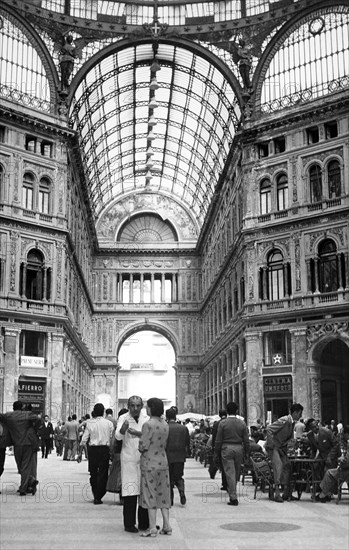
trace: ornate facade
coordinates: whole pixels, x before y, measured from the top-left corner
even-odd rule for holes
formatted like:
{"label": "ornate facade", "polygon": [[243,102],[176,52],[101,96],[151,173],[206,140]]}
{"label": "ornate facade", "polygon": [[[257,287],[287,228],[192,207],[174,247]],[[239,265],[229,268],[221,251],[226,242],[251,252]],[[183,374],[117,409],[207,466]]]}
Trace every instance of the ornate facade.
{"label": "ornate facade", "polygon": [[179,413],[192,410],[213,415],[230,400],[235,400],[249,423],[284,414],[292,400],[304,404],[304,416],[349,421],[349,254],[348,231],[349,189],[349,32],[349,1],[289,1],[165,2],[114,2],[34,0],[27,2],[4,0],[0,9],[1,56],[0,119],[0,408],[7,409],[17,397],[33,402],[36,408],[50,412],[53,419],[89,411],[97,394],[108,393],[117,408],[120,347],[129,336],[141,330],[154,330],[170,340],[176,355],[176,391]]}

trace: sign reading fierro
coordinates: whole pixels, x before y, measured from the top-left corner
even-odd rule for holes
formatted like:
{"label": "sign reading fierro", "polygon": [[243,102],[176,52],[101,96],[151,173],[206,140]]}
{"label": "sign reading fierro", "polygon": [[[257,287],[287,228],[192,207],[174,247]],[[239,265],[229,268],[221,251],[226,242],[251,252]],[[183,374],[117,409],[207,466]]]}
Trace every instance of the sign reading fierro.
{"label": "sign reading fierro", "polygon": [[272,377],[264,377],[264,393],[268,395],[273,394],[279,395],[282,394],[292,394],[292,376],[274,376]]}

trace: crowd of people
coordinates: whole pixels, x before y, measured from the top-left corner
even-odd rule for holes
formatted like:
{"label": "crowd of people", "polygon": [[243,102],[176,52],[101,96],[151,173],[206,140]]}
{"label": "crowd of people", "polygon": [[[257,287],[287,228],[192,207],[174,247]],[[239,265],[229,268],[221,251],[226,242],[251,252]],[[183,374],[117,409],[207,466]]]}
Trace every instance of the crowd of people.
{"label": "crowd of people", "polygon": [[[278,503],[294,500],[291,478],[291,457],[298,454],[320,459],[324,466],[324,474],[315,497],[316,502],[328,502],[338,489],[338,480],[349,481],[349,457],[347,453],[349,430],[342,422],[323,425],[313,417],[303,421],[303,406],[298,403],[293,403],[288,414],[263,427],[260,421],[249,427],[238,413],[238,405],[232,401],[219,412],[219,418],[211,425],[204,418],[198,423],[192,423],[189,417],[183,423],[177,420],[178,409],[174,406],[165,411],[162,400],[155,397],[147,400],[145,409],[141,396],[134,395],[129,398],[127,408],[121,409],[115,419],[112,409],[105,409],[103,404],[97,403],[91,412],[78,421],[75,414],[53,427],[49,417],[35,414],[28,405],[15,400],[12,411],[0,415],[0,477],[3,472],[7,447],[12,448],[20,476],[19,495],[35,495],[37,488],[37,457],[39,450],[43,459],[48,459],[55,444],[56,454],[64,460],[81,462],[84,453],[87,460],[94,505],[103,504],[103,498],[107,492],[118,493],[123,507],[123,522],[125,531],[145,537],[155,537],[159,534],[171,535],[170,510],[174,503],[176,487],[181,506],[186,505],[184,466],[187,458],[198,458],[204,453],[208,461],[210,478],[214,479],[220,470],[222,478],[222,490],[227,491],[229,497],[227,505],[239,506],[237,487],[243,465],[248,465],[254,453],[261,453],[270,461],[274,478],[273,490],[268,497]],[[162,516],[162,528],[157,525],[157,510]]]}

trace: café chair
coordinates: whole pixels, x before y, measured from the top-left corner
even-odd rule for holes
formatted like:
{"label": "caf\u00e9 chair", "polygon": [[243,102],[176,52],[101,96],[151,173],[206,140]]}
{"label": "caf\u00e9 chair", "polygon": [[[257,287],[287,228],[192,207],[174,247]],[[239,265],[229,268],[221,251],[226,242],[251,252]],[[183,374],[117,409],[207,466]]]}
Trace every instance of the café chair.
{"label": "caf\u00e9 chair", "polygon": [[264,492],[268,490],[270,500],[274,498],[274,478],[273,473],[272,466],[270,461],[266,455],[262,453],[252,453],[251,456],[251,462],[254,474],[255,480],[255,486],[254,499],[256,499],[257,490]]}
{"label": "caf\u00e9 chair", "polygon": [[[344,478],[340,476],[338,480],[338,491],[336,500],[336,504],[338,504],[344,494],[349,495],[349,481],[348,476],[349,474],[347,472],[346,478]],[[346,487],[343,486],[346,484]]]}

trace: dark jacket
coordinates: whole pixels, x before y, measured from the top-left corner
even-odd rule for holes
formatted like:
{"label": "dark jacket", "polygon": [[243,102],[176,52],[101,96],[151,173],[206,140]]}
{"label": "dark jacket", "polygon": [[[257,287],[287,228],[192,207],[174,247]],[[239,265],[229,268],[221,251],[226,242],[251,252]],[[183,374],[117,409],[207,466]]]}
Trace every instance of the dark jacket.
{"label": "dark jacket", "polygon": [[43,421],[38,430],[38,434],[41,439],[44,440],[48,440],[52,439],[53,435],[54,432],[52,423],[50,422],[47,423],[47,427]]}
{"label": "dark jacket", "polygon": [[5,423],[7,426],[14,446],[32,445],[31,435],[33,428],[33,424],[37,421],[38,417],[34,412],[17,410],[1,414],[0,415],[0,421]]}
{"label": "dark jacket", "polygon": [[190,438],[188,429],[183,425],[179,424],[173,420],[168,423],[169,427],[169,431],[167,443],[166,448],[167,459],[169,464],[174,463],[185,462],[188,451],[190,444]]}
{"label": "dark jacket", "polygon": [[307,435],[307,439],[309,442],[312,454],[315,456],[318,450],[319,452],[319,457],[325,460],[327,465],[331,468],[335,468],[337,465],[338,459],[341,454],[340,450],[340,446],[339,442],[334,434],[330,429],[323,427],[319,427],[317,441],[315,435],[311,430]]}
{"label": "dark jacket", "polygon": [[0,448],[4,448],[12,446],[13,444],[7,425],[4,423],[0,423]]}

